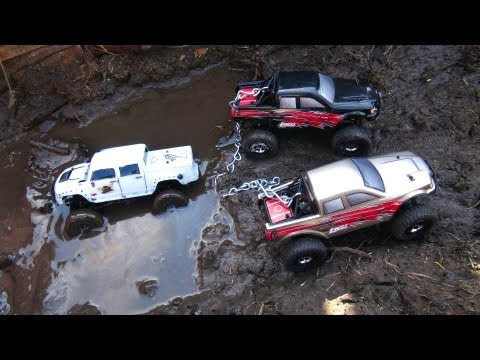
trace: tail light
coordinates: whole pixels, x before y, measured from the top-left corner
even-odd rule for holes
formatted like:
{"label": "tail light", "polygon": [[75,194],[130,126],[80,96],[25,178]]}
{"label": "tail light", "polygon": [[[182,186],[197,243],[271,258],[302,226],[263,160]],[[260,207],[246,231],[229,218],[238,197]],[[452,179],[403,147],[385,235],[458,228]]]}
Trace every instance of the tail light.
{"label": "tail light", "polygon": [[271,241],[275,238],[276,234],[276,232],[275,231],[265,230],[265,237],[267,241]]}

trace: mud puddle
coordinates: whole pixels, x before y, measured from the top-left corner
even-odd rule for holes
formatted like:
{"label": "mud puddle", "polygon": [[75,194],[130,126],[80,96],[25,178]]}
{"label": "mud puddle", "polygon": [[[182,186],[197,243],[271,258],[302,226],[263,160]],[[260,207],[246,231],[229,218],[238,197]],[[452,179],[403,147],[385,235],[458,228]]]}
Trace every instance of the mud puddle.
{"label": "mud puddle", "polygon": [[[238,244],[232,218],[220,203],[220,196],[211,188],[209,179],[217,164],[220,153],[215,147],[219,138],[229,134],[233,127],[228,119],[228,102],[232,97],[234,85],[239,79],[239,74],[223,69],[216,69],[189,83],[173,88],[158,90],[148,90],[142,99],[122,106],[109,116],[105,116],[84,127],[74,123],[65,124],[41,136],[41,141],[51,138],[67,142],[80,141],[88,147],[90,154],[102,148],[138,143],[145,143],[151,150],[191,144],[196,159],[200,162],[201,178],[186,191],[192,200],[186,208],[174,209],[163,215],[154,216],[150,213],[151,197],[133,199],[125,203],[106,206],[100,210],[105,219],[104,228],[83,239],[64,240],[62,229],[69,210],[66,206],[58,206],[50,215],[34,211],[30,217],[34,226],[32,243],[19,250],[16,260],[16,266],[31,270],[36,257],[47,242],[55,243],[55,255],[51,262],[53,273],[43,304],[43,314],[65,314],[75,305],[89,303],[105,314],[133,314],[147,311],[173,297],[196,293],[202,280],[198,278],[196,250],[200,242],[231,240]],[[34,177],[24,183],[15,182],[15,177],[8,176],[9,186],[26,195],[33,209],[41,208],[47,200],[49,186],[40,185]],[[71,156],[60,165],[55,161],[48,161],[53,174],[57,175],[72,162]],[[15,206],[13,196],[3,203]],[[20,173],[18,165],[14,174]],[[29,150],[26,142],[25,153]]]}
{"label": "mud puddle", "polygon": [[[56,242],[57,250],[52,266],[55,273],[44,302],[44,314],[65,314],[74,304],[83,304],[89,302],[94,305],[104,314],[133,314],[147,311],[172,297],[195,293],[198,289],[195,277],[196,269],[196,247],[201,239],[203,228],[219,221],[233,231],[233,223],[229,215],[218,203],[219,197],[212,189],[192,200],[186,208],[175,209],[158,216],[147,213],[143,215],[118,221],[114,224],[107,223],[104,230],[97,235],[84,240],[76,239],[64,243],[52,227],[46,234]],[[234,232],[228,231],[218,241],[235,238]],[[61,210],[55,216],[53,223],[61,220]]]}
{"label": "mud puddle", "polygon": [[234,88],[241,75],[221,68],[212,70],[200,78],[174,88],[156,90],[152,89],[146,91],[144,97],[133,104],[129,103],[119,106],[117,110],[85,127],[73,123],[53,131],[51,135],[57,138],[68,140],[74,137],[80,138],[92,151],[115,146],[138,143],[144,143],[151,149],[185,145],[191,145],[195,156],[204,160],[215,158],[218,154],[215,145],[220,137],[228,133],[233,129],[233,125],[229,118],[228,102],[234,97]]}

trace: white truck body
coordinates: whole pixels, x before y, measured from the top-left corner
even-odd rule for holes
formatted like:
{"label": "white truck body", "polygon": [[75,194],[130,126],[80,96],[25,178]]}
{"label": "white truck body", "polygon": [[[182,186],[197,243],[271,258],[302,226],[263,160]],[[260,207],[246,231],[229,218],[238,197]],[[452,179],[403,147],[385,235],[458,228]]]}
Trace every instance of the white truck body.
{"label": "white truck body", "polygon": [[98,203],[149,195],[156,191],[158,183],[174,180],[183,185],[196,181],[199,177],[198,165],[194,160],[191,146],[187,146],[151,151],[143,144],[136,144],[102,150],[94,154],[90,162],[76,165],[65,169],[56,180],[53,187],[53,193],[57,204],[63,204],[65,200],[78,195],[93,203]]}

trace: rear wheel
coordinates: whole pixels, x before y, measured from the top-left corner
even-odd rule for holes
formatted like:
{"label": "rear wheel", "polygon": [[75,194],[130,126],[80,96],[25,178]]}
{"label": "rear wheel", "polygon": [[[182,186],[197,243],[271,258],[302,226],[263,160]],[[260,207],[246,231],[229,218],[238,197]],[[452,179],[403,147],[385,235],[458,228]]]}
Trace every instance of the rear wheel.
{"label": "rear wheel", "polygon": [[349,125],[351,126],[344,127],[336,131],[332,139],[332,146],[336,154],[342,156],[363,156],[368,154],[372,146],[369,134],[365,129],[359,126],[355,125]]}
{"label": "rear wheel", "polygon": [[158,193],[155,197],[153,202],[152,209],[153,214],[159,214],[166,211],[170,207],[180,207],[188,205],[188,199],[186,195],[181,192],[177,190],[167,189],[169,190],[164,190]]}
{"label": "rear wheel", "polygon": [[427,235],[431,229],[435,221],[435,216],[429,207],[420,205],[413,206],[404,210],[393,219],[391,227],[393,236],[398,240],[403,241],[408,241],[421,239]]}
{"label": "rear wheel", "polygon": [[242,142],[242,149],[246,155],[250,158],[255,159],[264,159],[269,158],[275,156],[278,152],[278,141],[276,136],[271,131],[263,129],[256,129],[249,132],[243,137]]}
{"label": "rear wheel", "polygon": [[69,240],[72,238],[88,232],[93,229],[103,226],[104,222],[103,216],[97,212],[90,209],[79,209],[71,211],[66,220],[64,230],[67,240]]}
{"label": "rear wheel", "polygon": [[291,271],[296,272],[305,271],[319,266],[327,259],[327,249],[321,240],[315,238],[305,237],[290,243],[286,246],[282,252],[282,257],[286,268]]}

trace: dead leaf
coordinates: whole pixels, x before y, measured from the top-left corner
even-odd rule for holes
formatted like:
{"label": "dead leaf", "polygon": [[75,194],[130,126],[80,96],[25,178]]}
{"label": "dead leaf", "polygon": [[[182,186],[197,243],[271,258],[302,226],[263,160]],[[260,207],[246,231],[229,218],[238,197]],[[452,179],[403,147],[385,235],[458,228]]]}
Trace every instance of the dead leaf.
{"label": "dead leaf", "polygon": [[183,54],[182,54],[179,59],[180,62],[184,60],[185,59],[185,55]]}
{"label": "dead leaf", "polygon": [[195,50],[194,53],[195,58],[204,56],[208,50],[208,48],[199,48]]}

